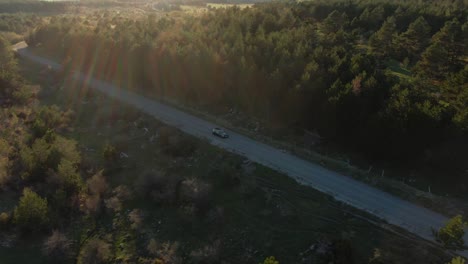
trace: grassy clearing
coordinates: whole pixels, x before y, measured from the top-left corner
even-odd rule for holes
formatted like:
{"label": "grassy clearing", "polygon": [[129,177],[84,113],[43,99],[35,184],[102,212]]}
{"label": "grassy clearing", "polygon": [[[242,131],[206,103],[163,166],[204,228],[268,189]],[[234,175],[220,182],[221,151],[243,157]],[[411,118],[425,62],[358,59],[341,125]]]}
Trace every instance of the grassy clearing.
{"label": "grassy clearing", "polygon": [[[167,177],[179,177],[183,179],[197,179],[211,185],[210,201],[212,210],[204,217],[197,217],[190,208],[159,204],[147,199],[134,199],[124,205],[123,213],[137,208],[144,212],[144,221],[140,235],[135,236],[122,225],[106,232],[113,232],[115,245],[126,244],[119,254],[123,258],[134,244],[144,249],[149,239],[154,238],[160,241],[171,241],[180,243],[179,250],[183,256],[206,245],[221,244],[221,257],[235,263],[258,263],[268,255],[275,255],[281,263],[297,263],[304,258],[314,263],[319,263],[326,257],[309,250],[312,245],[319,245],[329,242],[344,241],[350,245],[355,263],[366,263],[373,253],[374,249],[378,248],[398,263],[441,263],[447,259],[442,252],[416,239],[409,240],[365,221],[371,217],[333,200],[328,196],[296,183],[293,179],[256,164],[244,165],[242,157],[228,153],[204,142],[172,130],[175,134],[186,138],[197,147],[190,155],[169,155],[164,151],[165,146],[158,140],[151,142],[150,137],[161,132],[164,126],[158,121],[118,102],[87,91],[86,87],[74,82],[67,82],[59,89],[45,88],[40,97],[42,104],[56,104],[63,108],[72,108],[76,115],[74,130],[66,136],[78,140],[85,164],[89,167],[99,168],[103,163],[101,151],[106,142],[112,143],[129,156],[119,160],[115,169],[105,172],[112,187],[124,184],[132,187],[139,175],[149,170],[164,170]],[[47,78],[38,78],[38,69],[32,65],[23,63],[26,68],[25,74],[32,83],[41,82],[44,87],[51,87]],[[122,213],[101,220],[100,233],[113,222],[122,223]],[[22,250],[12,250],[12,259]],[[42,263],[39,259],[35,262],[32,257],[27,263]],[[30,244],[14,248],[26,249]],[[38,243],[32,243],[37,248]]]}

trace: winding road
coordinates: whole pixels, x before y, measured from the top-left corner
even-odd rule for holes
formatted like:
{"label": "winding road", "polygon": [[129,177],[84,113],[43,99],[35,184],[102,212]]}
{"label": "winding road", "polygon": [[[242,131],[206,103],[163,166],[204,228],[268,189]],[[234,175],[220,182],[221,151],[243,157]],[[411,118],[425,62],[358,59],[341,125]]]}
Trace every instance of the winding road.
{"label": "winding road", "polygon": [[[107,83],[76,72],[73,77],[78,80],[85,82],[91,87],[109,96],[133,106],[163,122],[195,136],[206,139],[212,144],[230,151],[244,156],[253,161],[281,172],[312,188],[332,196],[337,200],[372,214],[384,220],[390,224],[401,227],[410,232],[430,241],[434,241],[431,229],[437,229],[441,227],[448,221],[447,217],[423,207],[414,204],[358,181],[302,159],[290,154],[232,131],[225,130],[231,135],[229,139],[218,138],[211,135],[211,129],[217,125],[169,106]],[[60,69],[61,65],[45,58],[34,55],[28,50],[25,42],[16,44],[13,48],[19,55],[43,65],[47,65],[54,69]],[[457,254],[467,257],[468,252],[464,251]],[[465,241],[468,241],[468,235],[465,233]]]}

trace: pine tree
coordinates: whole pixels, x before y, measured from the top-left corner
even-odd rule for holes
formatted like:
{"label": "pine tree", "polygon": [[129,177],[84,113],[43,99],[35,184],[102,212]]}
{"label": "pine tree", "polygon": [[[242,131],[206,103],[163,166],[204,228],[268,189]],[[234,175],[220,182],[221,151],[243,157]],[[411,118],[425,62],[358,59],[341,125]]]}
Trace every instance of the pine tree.
{"label": "pine tree", "polygon": [[462,34],[461,27],[457,19],[446,22],[443,28],[440,29],[432,38],[432,43],[438,43],[446,49],[448,53],[447,56],[447,62],[451,68],[456,65],[460,64],[458,57],[464,56],[463,51],[465,44],[462,39]]}
{"label": "pine tree", "polygon": [[[430,32],[431,28],[425,19],[421,16],[412,23],[411,23],[406,31],[400,35],[397,42],[399,50],[403,51],[401,55],[406,55],[413,60],[419,57],[422,51],[425,49],[429,42],[430,38]],[[407,56],[400,56],[400,59]]]}
{"label": "pine tree", "polygon": [[391,55],[393,48],[393,42],[394,36],[396,32],[396,26],[394,17],[389,17],[383,24],[381,28],[375,33],[371,36],[370,40],[370,44],[374,52],[375,53],[380,56],[386,57]]}
{"label": "pine tree", "polygon": [[447,76],[449,72],[453,72],[459,70],[461,67],[461,59],[464,46],[461,40],[461,28],[457,19],[445,23],[444,27],[439,30],[431,39],[431,45],[422,53],[420,62],[418,63],[417,68],[429,77],[434,78],[441,79]]}
{"label": "pine tree", "polygon": [[436,42],[427,48],[422,54],[422,58],[418,63],[416,68],[426,74],[426,76],[433,78],[443,78],[448,72],[448,61],[449,53],[446,48],[440,43]]}

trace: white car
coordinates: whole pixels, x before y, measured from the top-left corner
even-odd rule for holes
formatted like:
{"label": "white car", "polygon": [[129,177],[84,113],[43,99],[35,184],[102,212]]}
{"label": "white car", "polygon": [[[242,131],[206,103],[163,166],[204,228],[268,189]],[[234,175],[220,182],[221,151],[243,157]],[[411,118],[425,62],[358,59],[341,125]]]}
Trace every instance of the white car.
{"label": "white car", "polygon": [[212,134],[219,137],[224,138],[228,138],[229,136],[223,129],[219,128],[213,128],[212,130]]}

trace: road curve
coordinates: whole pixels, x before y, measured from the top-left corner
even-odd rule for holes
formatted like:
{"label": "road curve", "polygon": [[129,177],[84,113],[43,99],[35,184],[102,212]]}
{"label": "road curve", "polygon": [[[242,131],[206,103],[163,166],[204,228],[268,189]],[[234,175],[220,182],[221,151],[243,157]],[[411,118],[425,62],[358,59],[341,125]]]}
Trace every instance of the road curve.
{"label": "road curve", "polygon": [[[217,125],[164,104],[115,86],[109,83],[92,78],[76,72],[73,77],[78,80],[85,82],[91,87],[109,96],[133,106],[163,122],[195,136],[206,139],[212,144],[238,154],[245,156],[251,160],[286,174],[299,182],[332,196],[337,200],[372,214],[392,224],[400,227],[427,240],[433,241],[432,228],[438,229],[445,224],[448,218],[440,214],[409,202],[353,179],[304,160],[275,148],[234,132],[226,130],[230,135],[230,139],[221,139],[211,135],[211,129]],[[14,45],[13,49],[20,55],[38,63],[49,66],[54,69],[60,69],[60,64],[33,54],[28,50],[26,43]],[[457,252],[466,257],[468,252]],[[468,241],[468,234],[465,234],[465,241]]]}

